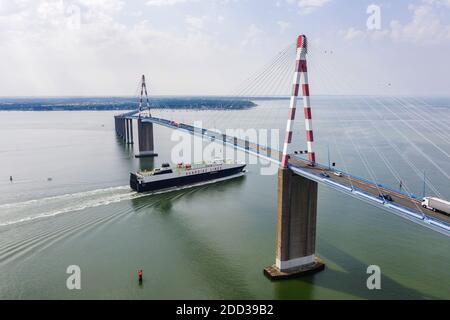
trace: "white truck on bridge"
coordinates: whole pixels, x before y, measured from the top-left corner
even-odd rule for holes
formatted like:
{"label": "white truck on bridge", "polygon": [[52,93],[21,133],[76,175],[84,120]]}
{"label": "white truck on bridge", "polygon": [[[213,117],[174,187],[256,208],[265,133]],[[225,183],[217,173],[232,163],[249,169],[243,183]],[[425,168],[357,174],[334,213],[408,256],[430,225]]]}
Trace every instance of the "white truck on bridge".
{"label": "white truck on bridge", "polygon": [[450,215],[450,202],[448,201],[433,197],[425,197],[422,202],[422,206],[425,208],[443,213],[447,215]]}

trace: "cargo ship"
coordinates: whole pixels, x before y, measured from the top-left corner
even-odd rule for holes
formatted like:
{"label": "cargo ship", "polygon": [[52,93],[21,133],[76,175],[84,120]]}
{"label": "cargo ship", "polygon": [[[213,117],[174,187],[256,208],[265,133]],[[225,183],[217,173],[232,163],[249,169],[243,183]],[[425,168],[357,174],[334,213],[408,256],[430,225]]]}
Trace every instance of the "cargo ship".
{"label": "cargo ship", "polygon": [[244,175],[246,165],[233,162],[220,161],[208,163],[194,164],[195,165],[181,163],[174,167],[167,163],[163,164],[161,168],[147,171],[132,172],[130,175],[130,187],[137,192],[151,192],[174,189],[182,187],[198,185],[204,183],[212,183]]}

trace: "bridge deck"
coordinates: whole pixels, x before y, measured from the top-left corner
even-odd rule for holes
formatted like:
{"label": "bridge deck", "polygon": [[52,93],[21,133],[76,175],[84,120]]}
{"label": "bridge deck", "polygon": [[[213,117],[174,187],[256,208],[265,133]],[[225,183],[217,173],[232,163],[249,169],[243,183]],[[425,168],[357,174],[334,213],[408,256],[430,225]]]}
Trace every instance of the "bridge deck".
{"label": "bridge deck", "polygon": [[[421,200],[405,194],[345,173],[340,176],[336,175],[336,170],[317,164],[314,167],[310,166],[308,161],[292,154],[289,164],[290,168],[297,174],[304,176],[317,182],[345,193],[368,203],[412,221],[420,224],[446,235],[450,237],[450,217],[446,215],[434,212],[421,206]],[[213,131],[194,127],[190,125],[179,123],[164,119],[152,117],[149,117],[142,120],[179,130],[185,131],[194,135],[202,135],[211,139],[221,141],[226,144],[254,155],[265,158],[277,163],[281,162],[281,152],[241,139],[229,136]],[[380,194],[391,196],[392,201],[387,201],[381,198]],[[125,118],[137,118],[136,115],[127,114]]]}
{"label": "bridge deck", "polygon": [[[404,208],[423,217],[431,219],[448,224],[450,227],[450,216],[432,211],[421,206],[421,199],[416,199],[398,191],[363,180],[344,173],[340,176],[336,175],[336,171],[320,165],[314,167],[308,166],[309,162],[294,156],[290,160],[290,164],[297,172],[301,171],[306,173],[313,174],[324,181],[328,181],[331,183],[335,183],[341,186],[354,191],[362,191],[367,195],[376,198],[381,203],[386,205],[397,206]],[[390,195],[393,201],[384,201],[379,196],[379,194]],[[325,173],[327,177],[323,175]]]}

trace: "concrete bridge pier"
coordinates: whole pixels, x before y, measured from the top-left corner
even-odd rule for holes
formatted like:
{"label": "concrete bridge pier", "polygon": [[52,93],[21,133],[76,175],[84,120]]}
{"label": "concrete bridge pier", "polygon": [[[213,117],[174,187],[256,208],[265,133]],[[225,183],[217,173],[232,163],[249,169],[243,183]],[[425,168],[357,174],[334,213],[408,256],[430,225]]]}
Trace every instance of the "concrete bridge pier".
{"label": "concrete bridge pier", "polygon": [[119,118],[115,117],[114,118],[115,125],[116,131],[116,133],[119,137],[120,135],[120,127]]}
{"label": "concrete bridge pier", "polygon": [[158,155],[154,151],[154,144],[153,127],[153,123],[149,122],[144,122],[140,119],[138,119],[138,132],[139,148],[139,152],[136,156],[136,158],[155,157]]}
{"label": "concrete bridge pier", "polygon": [[123,141],[126,142],[126,131],[125,122],[125,118],[121,118],[120,120],[121,126],[121,136]]}
{"label": "concrete bridge pier", "polygon": [[123,138],[123,127],[122,118],[118,118],[119,135],[119,136],[122,140]]}
{"label": "concrete bridge pier", "polygon": [[117,135],[123,140],[125,140],[125,118],[115,117],[115,127]]}
{"label": "concrete bridge pier", "polygon": [[129,123],[128,119],[125,118],[124,120],[125,126],[126,135],[125,140],[126,143],[129,144],[130,138]]}
{"label": "concrete bridge pier", "polygon": [[133,120],[131,119],[129,119],[129,123],[130,137],[129,144],[134,144],[133,129]]}
{"label": "concrete bridge pier", "polygon": [[276,239],[276,261],[275,265],[265,268],[264,273],[270,280],[276,280],[287,279],[317,272],[323,270],[325,266],[315,254],[316,228],[318,184],[314,181],[308,179],[295,174],[293,171],[287,168],[280,168],[278,175],[278,201]]}

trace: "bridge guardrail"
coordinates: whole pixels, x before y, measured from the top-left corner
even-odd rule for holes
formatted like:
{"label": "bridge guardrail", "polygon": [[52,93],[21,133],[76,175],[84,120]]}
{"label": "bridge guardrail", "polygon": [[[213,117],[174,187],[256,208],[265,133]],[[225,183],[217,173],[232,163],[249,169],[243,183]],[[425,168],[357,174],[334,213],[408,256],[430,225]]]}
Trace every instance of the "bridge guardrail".
{"label": "bridge guardrail", "polygon": [[[416,195],[404,192],[382,184],[377,184],[365,178],[360,177],[349,173],[339,168],[331,168],[332,171],[336,172],[340,172],[347,176],[363,181],[367,183],[375,185],[379,187],[396,193],[401,194],[415,200],[420,199]],[[324,169],[329,170],[331,169],[326,165],[321,164],[316,162],[316,166],[317,166]],[[294,156],[304,161],[309,162],[306,158],[296,155]]]}
{"label": "bridge guardrail", "polygon": [[[372,184],[389,191],[401,194],[407,197],[415,200],[419,199],[415,194],[411,193],[407,193],[400,190],[396,190],[392,187],[381,184],[377,184],[365,178],[354,175],[347,172],[338,168],[332,168],[331,170],[335,172],[341,172],[345,175],[352,178],[363,181],[367,183]],[[203,133],[209,133],[210,131],[206,129],[202,129],[186,124],[180,123],[179,125],[174,127],[182,128],[191,131],[195,131],[196,128],[200,131],[203,131]],[[153,117],[150,119],[163,123],[170,125],[172,121],[160,118]],[[320,164],[319,162],[315,164],[320,168],[329,170],[331,169],[327,165]],[[294,156],[304,161],[308,161],[306,158],[296,155]],[[245,143],[245,140],[238,138],[239,142]],[[227,141],[234,137],[226,136]],[[279,150],[275,150],[271,149],[272,152],[282,152]],[[269,148],[264,146],[267,150]]]}

